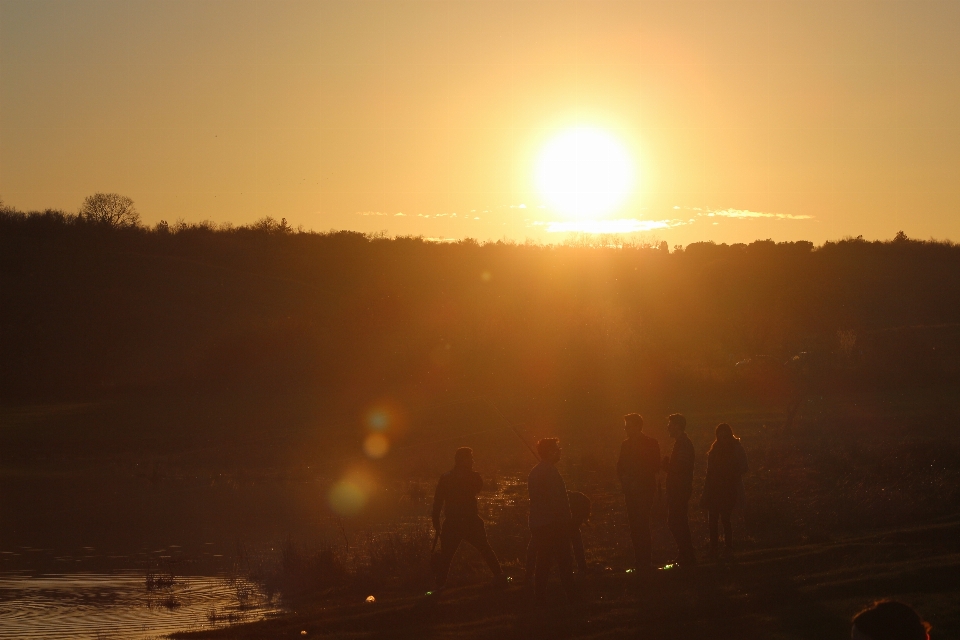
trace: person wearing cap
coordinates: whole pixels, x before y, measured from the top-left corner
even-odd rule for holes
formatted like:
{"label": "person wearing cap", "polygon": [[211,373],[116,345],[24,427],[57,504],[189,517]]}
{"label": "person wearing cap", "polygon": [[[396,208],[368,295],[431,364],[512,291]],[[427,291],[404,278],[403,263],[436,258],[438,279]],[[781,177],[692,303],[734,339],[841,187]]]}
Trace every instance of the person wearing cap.
{"label": "person wearing cap", "polygon": [[[589,520],[591,509],[591,501],[584,493],[575,491],[567,491],[568,501],[571,512],[571,519],[569,529],[575,561],[579,573],[582,577],[587,570],[581,527]],[[535,573],[537,550],[535,539],[531,536],[526,553],[526,568],[524,582],[530,583]]]}
{"label": "person wearing cap", "polygon": [[[484,486],[480,474],[473,470],[473,451],[468,446],[456,450],[454,468],[440,477],[434,497],[432,516],[434,530],[439,531],[440,551],[436,571],[437,591],[444,588],[453,558],[462,541],[467,541],[478,550],[494,575],[494,585],[505,586],[507,581],[499,562],[487,539],[484,522],[479,516],[477,506],[477,495]],[[441,513],[444,518],[441,526]]]}
{"label": "person wearing cap", "polygon": [[531,471],[528,477],[528,489],[530,501],[529,524],[534,545],[536,549],[536,565],[534,577],[535,602],[541,606],[545,601],[547,583],[554,562],[558,565],[560,580],[569,601],[574,601],[576,597],[572,566],[570,528],[572,517],[565,484],[556,465],[561,457],[561,449],[557,438],[544,438],[537,443],[537,450],[541,461]]}

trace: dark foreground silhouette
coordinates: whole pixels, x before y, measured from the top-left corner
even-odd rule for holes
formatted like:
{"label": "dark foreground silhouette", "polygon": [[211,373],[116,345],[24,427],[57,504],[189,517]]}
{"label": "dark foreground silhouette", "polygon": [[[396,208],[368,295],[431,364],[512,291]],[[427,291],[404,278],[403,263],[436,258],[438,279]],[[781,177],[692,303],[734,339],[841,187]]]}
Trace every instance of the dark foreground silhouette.
{"label": "dark foreground silhouette", "polygon": [[[456,451],[454,468],[442,476],[436,487],[432,511],[433,528],[439,534],[440,550],[432,564],[436,577],[436,589],[441,590],[445,587],[452,560],[462,542],[470,543],[483,557],[495,579],[501,578],[503,573],[499,562],[487,539],[484,523],[477,512],[477,495],[483,487],[483,481],[479,473],[473,471],[473,450],[467,447],[462,447]],[[500,579],[499,584],[506,584]],[[441,513],[444,517],[441,523]]]}
{"label": "dark foreground silhouette", "polygon": [[661,572],[648,581],[623,572],[592,575],[584,583],[584,605],[573,608],[562,606],[559,592],[552,607],[537,611],[521,586],[499,591],[478,584],[449,589],[440,600],[407,593],[381,593],[375,605],[366,605],[360,592],[331,600],[297,603],[295,614],[234,629],[176,636],[184,638],[290,638],[305,630],[309,637],[404,638],[596,638],[623,637],[711,639],[769,639],[850,638],[851,617],[872,601],[895,594],[937,620],[931,633],[932,640],[952,638],[960,626],[960,558],[956,541],[960,535],[960,519],[949,522],[840,539],[835,542],[743,552],[736,563],[705,566],[691,574]]}
{"label": "dark foreground silhouette", "polygon": [[[309,634],[520,637],[674,633],[674,637],[843,637],[852,614],[874,598],[903,597],[934,623],[934,632],[957,636],[956,579],[960,400],[960,248],[950,243],[848,239],[823,245],[764,241],[732,246],[698,243],[679,250],[605,242],[546,247],[468,241],[444,246],[416,238],[387,239],[346,232],[298,233],[273,220],[237,230],[207,225],[105,226],[54,211],[27,216],[5,210],[0,216],[0,542],[3,567],[26,561],[19,548],[86,548],[114,556],[183,542],[234,548],[240,536],[271,549],[278,540],[326,535],[325,547],[300,557],[285,545],[283,593],[296,615],[220,635],[258,637]],[[527,610],[533,594],[469,585],[488,581],[490,568],[467,544],[454,556],[446,593],[427,604],[429,520],[416,493],[399,509],[398,492],[447,472],[451,447],[473,446],[485,477],[524,477],[531,461],[502,415],[531,436],[559,435],[566,447],[559,468],[567,487],[591,495],[594,515],[582,528],[588,567],[580,606],[555,608],[564,596],[548,586],[544,616]],[[662,502],[642,462],[614,475],[622,416],[629,406],[660,417],[682,405],[695,451],[692,488],[682,450],[670,455],[676,476]],[[649,542],[650,564],[663,565],[684,552],[683,510],[697,551],[710,547],[708,515],[696,508],[710,466],[721,490],[705,503],[718,534],[742,547],[731,562],[707,565],[690,578],[668,572],[646,581],[626,572]],[[506,573],[519,579],[528,540],[524,492],[513,486],[483,504],[484,533]],[[728,518],[731,459],[706,462],[718,419],[735,424],[750,460],[744,518]],[[327,490],[355,465],[380,483],[362,512],[338,520],[326,500]],[[357,442],[372,417],[390,416],[386,457],[369,459]],[[653,419],[643,433],[666,444],[665,423]],[[376,605],[360,605],[375,590]]]}

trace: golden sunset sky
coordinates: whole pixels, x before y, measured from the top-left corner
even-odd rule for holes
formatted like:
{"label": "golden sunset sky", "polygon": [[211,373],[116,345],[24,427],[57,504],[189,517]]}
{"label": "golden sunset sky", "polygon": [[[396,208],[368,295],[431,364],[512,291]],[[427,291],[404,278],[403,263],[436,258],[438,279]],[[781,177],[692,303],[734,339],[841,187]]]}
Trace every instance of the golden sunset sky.
{"label": "golden sunset sky", "polygon": [[[636,230],[676,245],[701,240],[744,243],[759,238],[825,240],[851,235],[885,239],[902,229],[911,237],[960,240],[960,1],[503,0],[175,1],[0,1],[0,199],[19,210],[58,208],[73,211],[92,192],[117,192],[133,198],[146,223],[207,220],[245,224],[267,214],[313,230],[350,229],[432,237],[558,241],[574,229]],[[558,136],[583,130],[600,132],[629,157],[630,189],[613,209],[587,213],[563,211],[537,184],[538,159]]]}

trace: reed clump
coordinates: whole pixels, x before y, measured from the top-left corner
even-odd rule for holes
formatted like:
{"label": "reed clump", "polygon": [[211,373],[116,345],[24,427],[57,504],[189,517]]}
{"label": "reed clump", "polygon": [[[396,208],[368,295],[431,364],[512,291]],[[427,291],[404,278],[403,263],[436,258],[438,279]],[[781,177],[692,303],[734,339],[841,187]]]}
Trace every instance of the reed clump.
{"label": "reed clump", "polygon": [[169,589],[175,585],[176,581],[175,577],[172,572],[165,573],[150,571],[145,574],[145,587],[148,592],[160,590]]}

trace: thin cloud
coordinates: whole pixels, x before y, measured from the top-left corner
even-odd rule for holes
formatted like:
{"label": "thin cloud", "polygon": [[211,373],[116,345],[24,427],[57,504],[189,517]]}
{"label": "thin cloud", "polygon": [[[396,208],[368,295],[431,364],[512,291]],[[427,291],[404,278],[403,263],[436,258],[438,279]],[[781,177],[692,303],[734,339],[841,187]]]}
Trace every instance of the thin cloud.
{"label": "thin cloud", "polygon": [[564,232],[572,232],[598,234],[632,233],[649,231],[659,229],[665,229],[686,224],[685,222],[678,220],[643,220],[631,218],[629,219],[568,221],[560,222],[546,222],[546,230],[551,233]]}
{"label": "thin cloud", "polygon": [[742,210],[729,208],[722,210],[711,210],[706,213],[702,213],[697,215],[712,217],[721,217],[741,219],[750,219],[767,218],[789,220],[804,220],[813,219],[815,216],[789,214],[757,212],[748,210]]}

